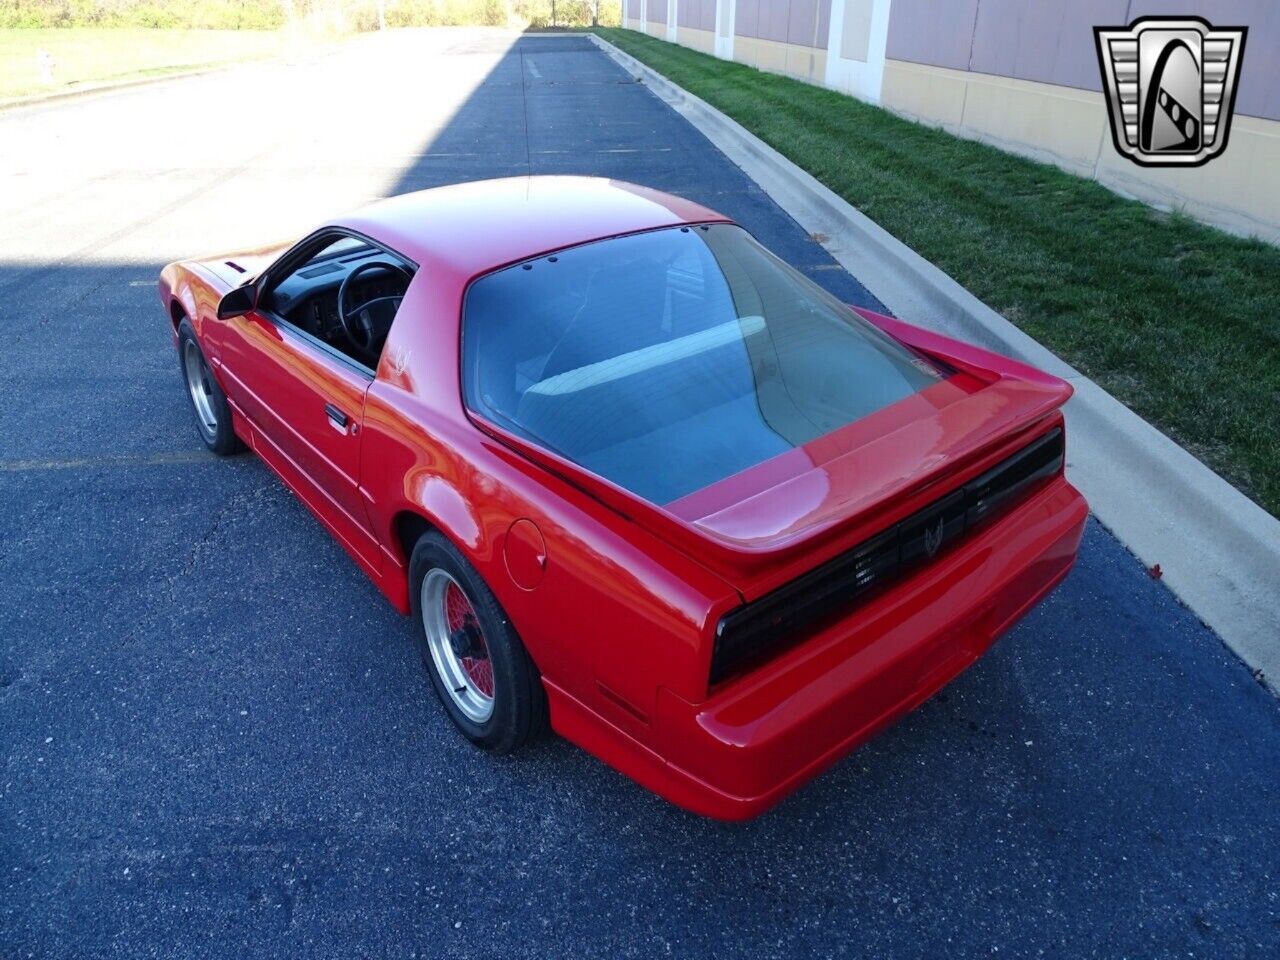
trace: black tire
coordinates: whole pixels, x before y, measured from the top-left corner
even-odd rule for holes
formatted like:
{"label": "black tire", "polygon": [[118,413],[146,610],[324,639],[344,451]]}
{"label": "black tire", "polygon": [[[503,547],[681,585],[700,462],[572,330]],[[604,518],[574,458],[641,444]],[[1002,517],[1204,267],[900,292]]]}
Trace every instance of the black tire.
{"label": "black tire", "polygon": [[[209,367],[192,327],[184,317],[178,325],[178,356],[183,385],[191,402],[198,435],[208,448],[217,455],[228,456],[244,451],[244,445],[234,433],[231,411],[225,395]],[[188,362],[199,365],[198,386],[193,386],[193,374],[188,371]],[[197,402],[195,391],[200,389],[204,391],[205,409]],[[189,359],[188,351],[195,351]]]}
{"label": "black tire", "polygon": [[[547,727],[547,703],[541,677],[510,621],[482,577],[455,546],[437,531],[428,531],[417,541],[411,557],[409,575],[411,605],[422,658],[438,697],[455,726],[473,743],[494,754],[508,754],[540,734]],[[480,723],[467,716],[455,701],[432,654],[423,613],[423,586],[428,574],[439,568],[464,591],[481,629],[492,669],[493,691],[491,715]]]}

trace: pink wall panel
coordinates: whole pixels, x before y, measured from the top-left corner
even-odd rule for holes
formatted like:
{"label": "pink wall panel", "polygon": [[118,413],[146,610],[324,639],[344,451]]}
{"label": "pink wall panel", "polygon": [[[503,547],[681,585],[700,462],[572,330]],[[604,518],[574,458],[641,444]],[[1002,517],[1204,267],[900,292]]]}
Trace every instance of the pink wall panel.
{"label": "pink wall panel", "polygon": [[779,6],[789,7],[788,14],[786,42],[794,44],[814,45],[817,26],[817,0],[790,0],[790,4],[780,3]]}
{"label": "pink wall panel", "polygon": [[715,8],[716,0],[679,0],[677,14],[679,26],[695,29],[710,31],[715,29]]}
{"label": "pink wall panel", "polygon": [[1153,15],[1197,15],[1218,26],[1248,25],[1250,31],[1239,79],[1237,113],[1280,120],[1280,10],[1280,4],[1272,0],[1184,0],[1172,6],[1164,0],[1074,0],[1070,3],[1036,3],[1020,0],[892,0],[887,52],[888,58],[1092,90],[1101,89],[1093,26],[1122,26],[1139,17]]}
{"label": "pink wall panel", "polygon": [[781,42],[787,42],[789,21],[789,3],[785,0],[762,0],[761,27],[761,38]]}
{"label": "pink wall panel", "polygon": [[818,48],[823,49],[827,49],[831,15],[831,0],[819,0]]}
{"label": "pink wall panel", "polygon": [[970,49],[972,45],[978,0],[948,0],[940,3],[935,0],[893,0],[890,7],[890,19],[886,54],[888,58],[963,70],[968,69]]}
{"label": "pink wall panel", "polygon": [[1021,0],[982,0],[978,8],[969,67],[971,71],[1095,90],[1102,89],[1093,31],[1095,25],[1125,24],[1128,0],[1076,0],[1070,5],[1027,4]]}
{"label": "pink wall panel", "polygon": [[714,31],[716,28],[716,20],[717,0],[704,0],[704,8],[703,29]]}
{"label": "pink wall panel", "polygon": [[[829,28],[831,0],[736,0],[735,31],[736,36],[756,38],[826,49]],[[714,29],[714,0],[712,1],[709,25],[706,29]],[[682,7],[689,0],[681,0]]]}

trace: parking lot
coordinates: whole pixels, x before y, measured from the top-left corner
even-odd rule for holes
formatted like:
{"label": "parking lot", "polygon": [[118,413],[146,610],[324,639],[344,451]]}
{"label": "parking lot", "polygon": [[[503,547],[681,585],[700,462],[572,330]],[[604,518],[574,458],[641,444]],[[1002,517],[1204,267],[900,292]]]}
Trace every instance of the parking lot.
{"label": "parking lot", "polygon": [[554,736],[507,760],[482,755],[453,730],[431,691],[408,621],[397,616],[309,513],[251,456],[217,460],[198,441],[153,281],[167,260],[287,238],[370,198],[483,177],[563,172],[617,177],[687,196],[736,218],[773,250],[845,300],[875,307],[877,302],[726,158],[585,39],[464,30],[372,37],[304,63],[265,64],[0,115],[0,398],[0,735],[0,956],[459,957],[1161,956],[1238,958],[1280,955],[1280,703],[1100,525],[1091,521],[1077,567],[1059,590],[950,688],[763,818],[735,826],[686,815]]}

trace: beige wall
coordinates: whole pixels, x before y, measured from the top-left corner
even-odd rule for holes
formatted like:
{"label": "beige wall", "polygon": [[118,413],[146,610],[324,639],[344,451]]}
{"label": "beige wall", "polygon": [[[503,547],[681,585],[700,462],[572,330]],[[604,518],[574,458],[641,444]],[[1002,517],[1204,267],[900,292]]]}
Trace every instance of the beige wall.
{"label": "beige wall", "polygon": [[883,78],[882,105],[902,115],[1091,177],[1126,195],[1182,212],[1233,232],[1280,243],[1280,122],[1243,116],[1233,118],[1228,149],[1206,166],[1182,169],[1140,167],[1115,152],[1102,94],[1089,90],[888,59]]}
{"label": "beige wall", "polygon": [[713,54],[715,45],[715,35],[713,30],[704,30],[681,26],[677,30],[677,43],[708,54]]}
{"label": "beige wall", "polygon": [[821,84],[824,80],[826,67],[826,51],[805,46],[749,37],[737,36],[734,40],[734,60],[760,69],[782,74],[813,83]]}

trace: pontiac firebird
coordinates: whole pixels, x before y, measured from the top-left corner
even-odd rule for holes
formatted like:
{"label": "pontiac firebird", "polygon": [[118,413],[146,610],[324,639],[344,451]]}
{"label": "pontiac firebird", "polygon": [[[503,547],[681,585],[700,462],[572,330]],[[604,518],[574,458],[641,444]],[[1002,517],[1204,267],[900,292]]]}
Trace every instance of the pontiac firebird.
{"label": "pontiac firebird", "polygon": [[613,180],[534,176],[433,189],[385,200],[322,227],[292,246],[171,264],[158,284],[201,439],[217,455],[252,449],[317,516],[399,612],[412,616],[427,672],[446,713],[465,737],[493,753],[509,752],[549,727],[670,801],[703,815],[742,820],[766,809],[950,682],[1069,572],[1083,532],[1087,504],[1064,477],[1064,381],[1005,358],[834,299],[727,218],[687,200]]}

